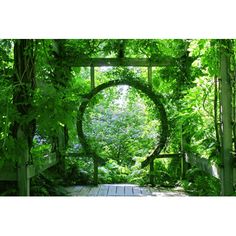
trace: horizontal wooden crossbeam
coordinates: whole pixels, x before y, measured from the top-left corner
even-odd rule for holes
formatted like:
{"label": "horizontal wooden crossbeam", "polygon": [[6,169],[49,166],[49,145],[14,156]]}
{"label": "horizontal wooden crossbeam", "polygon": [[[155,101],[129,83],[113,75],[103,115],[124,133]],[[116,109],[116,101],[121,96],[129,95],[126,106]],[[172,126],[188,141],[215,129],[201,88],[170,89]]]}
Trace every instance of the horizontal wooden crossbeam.
{"label": "horizontal wooden crossbeam", "polygon": [[150,67],[148,66],[154,67],[171,66],[175,66],[177,65],[179,60],[181,60],[177,58],[166,57],[162,58],[82,58],[74,59],[76,58],[67,59],[67,63],[72,67],[90,67],[92,66],[97,67],[101,67],[112,66],[114,67],[119,66],[123,66],[144,67]]}
{"label": "horizontal wooden crossbeam", "polygon": [[169,154],[160,154],[156,156],[156,159],[163,158],[180,158],[182,154],[180,153],[173,153]]}
{"label": "horizontal wooden crossbeam", "polygon": [[[50,153],[48,159],[49,157],[49,160],[45,162],[42,166],[38,166],[30,165],[28,167],[29,174],[29,178],[31,178],[41,173],[47,169],[55,165],[58,161],[56,158],[56,154],[54,153]],[[0,171],[0,181],[16,181],[17,179],[17,168],[12,166],[4,165]]]}

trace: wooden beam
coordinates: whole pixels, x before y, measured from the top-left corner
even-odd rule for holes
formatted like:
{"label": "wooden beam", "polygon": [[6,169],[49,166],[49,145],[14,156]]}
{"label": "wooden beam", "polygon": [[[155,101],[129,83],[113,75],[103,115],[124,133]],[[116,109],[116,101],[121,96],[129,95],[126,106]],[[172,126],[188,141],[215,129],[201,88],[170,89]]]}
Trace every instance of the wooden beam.
{"label": "wooden beam", "polygon": [[67,62],[70,67],[89,67],[93,66],[96,67],[115,66],[113,67],[120,66],[125,66],[142,67],[146,67],[150,66],[151,67],[155,67],[160,66],[158,67],[167,66],[176,66],[179,60],[178,58],[165,57],[165,58],[136,58],[77,58],[79,59],[73,58],[68,58]]}
{"label": "wooden beam", "polygon": [[151,186],[154,186],[154,160],[151,160],[150,164],[149,173],[149,179]]}
{"label": "wooden beam", "polygon": [[18,152],[19,158],[18,156],[17,168],[17,172],[18,190],[18,195],[21,196],[29,196],[30,194],[30,186],[29,167],[29,150],[28,145],[27,138],[24,133],[21,127],[19,127],[17,133],[17,140],[19,143],[23,143],[23,148],[19,151]]}
{"label": "wooden beam", "polygon": [[180,158],[181,157],[181,153],[174,153],[170,154],[159,154],[156,158],[156,159],[163,158]]}
{"label": "wooden beam", "polygon": [[90,74],[91,86],[91,90],[95,88],[95,75],[94,66],[91,66],[90,70]]}
{"label": "wooden beam", "polygon": [[232,135],[233,131],[232,124],[232,90],[230,74],[230,56],[229,51],[230,53],[231,44],[230,40],[220,40],[221,45],[220,52],[221,52],[220,57],[220,74],[222,82],[221,93],[222,114],[223,128],[223,145],[222,160],[223,164],[222,179],[222,185],[221,189],[222,191],[222,195],[233,195],[233,170],[232,147]]}
{"label": "wooden beam", "polygon": [[[47,169],[55,165],[58,161],[56,158],[56,153],[50,153],[48,159],[48,161],[41,166],[28,165],[27,168],[27,179],[29,179],[41,173]],[[4,165],[0,171],[0,181],[17,181],[19,173],[18,174],[19,170],[18,171],[16,167],[11,166],[7,164],[5,165]],[[23,166],[20,168],[25,168],[25,166]]]}
{"label": "wooden beam", "polygon": [[198,157],[190,153],[185,152],[185,158],[186,162],[187,162],[193,166],[194,166],[211,175],[218,179],[221,179],[221,168],[215,164],[211,164],[208,160],[209,159]]}
{"label": "wooden beam", "polygon": [[184,128],[185,127],[181,126],[181,164],[180,162],[181,166],[180,165],[181,169],[181,179],[185,179],[187,170],[188,168],[188,164],[185,159],[185,147],[187,142],[186,141],[186,136],[184,134]]}
{"label": "wooden beam", "polygon": [[148,68],[148,83],[150,86],[151,88],[152,86],[152,68],[150,65]]}
{"label": "wooden beam", "polygon": [[[93,158],[94,170],[94,185],[98,185],[98,160],[96,156]],[[90,75],[91,85],[91,89],[92,91],[95,87],[95,72],[93,64],[90,68]]]}

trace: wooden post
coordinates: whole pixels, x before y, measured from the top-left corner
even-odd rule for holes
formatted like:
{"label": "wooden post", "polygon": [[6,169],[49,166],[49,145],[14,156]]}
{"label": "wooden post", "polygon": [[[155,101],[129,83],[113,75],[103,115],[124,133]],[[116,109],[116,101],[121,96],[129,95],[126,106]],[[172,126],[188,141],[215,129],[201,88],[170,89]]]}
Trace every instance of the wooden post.
{"label": "wooden post", "polygon": [[[150,164],[149,173],[150,182],[151,186],[154,186],[154,160],[151,160]],[[148,66],[148,83],[152,89],[152,66]]]}
{"label": "wooden post", "polygon": [[233,171],[232,148],[232,90],[230,76],[229,71],[230,73],[230,57],[229,53],[230,49],[230,40],[221,40],[220,43],[221,44],[220,51],[220,74],[222,82],[221,93],[222,114],[223,128],[223,142],[222,144],[223,148],[222,157],[223,163],[221,187],[221,194],[227,196],[232,195],[233,191]]}
{"label": "wooden post", "polygon": [[[93,157],[94,171],[94,185],[98,185],[98,159],[95,157],[97,156]],[[95,87],[95,73],[94,66],[91,66],[90,69],[90,75],[91,85],[91,89],[92,91]]]}
{"label": "wooden post", "polygon": [[18,195],[23,196],[29,196],[30,194],[29,160],[30,154],[30,150],[32,146],[33,141],[33,137],[36,129],[36,120],[32,116],[32,105],[33,97],[35,86],[35,45],[34,40],[23,39],[19,40],[16,40],[14,46],[14,73],[12,83],[13,81],[13,103],[19,115],[19,119],[12,122],[10,129],[10,134],[14,139],[16,144],[15,151],[17,166]]}
{"label": "wooden post", "polygon": [[152,67],[150,66],[148,66],[148,83],[150,86],[151,88],[152,86]]}
{"label": "wooden post", "polygon": [[233,99],[232,104],[233,108],[232,112],[233,128],[233,145],[234,157],[232,158],[235,158],[236,148],[236,64],[234,68],[233,81],[233,87],[232,85],[233,89],[233,97],[232,97]]}
{"label": "wooden post", "polygon": [[65,139],[64,128],[61,128],[58,133],[58,144],[57,157],[59,161],[59,163],[58,167],[61,175],[64,176],[65,176],[66,172],[66,165],[65,154],[66,146]]}
{"label": "wooden post", "polygon": [[93,159],[94,167],[94,185],[98,185],[98,159],[96,158]]}
{"label": "wooden post", "polygon": [[94,66],[91,66],[90,69],[90,74],[91,86],[91,90],[95,88],[95,73]]}
{"label": "wooden post", "polygon": [[18,190],[18,195],[21,196],[29,196],[30,194],[30,186],[29,159],[29,150],[28,146],[27,139],[24,134],[24,133],[20,127],[17,132],[17,140],[20,145],[22,148],[19,149],[18,158],[17,170]]}
{"label": "wooden post", "polygon": [[154,186],[154,161],[153,159],[150,163],[149,176],[150,180],[149,178],[151,186]]}
{"label": "wooden post", "polygon": [[[54,58],[54,76],[52,79],[52,83],[55,89],[58,90],[62,90],[66,89],[68,85],[71,78],[71,68],[68,64],[67,62],[63,61],[66,57],[66,40],[64,39],[55,39],[54,41],[53,39],[54,45],[54,54],[53,52]],[[55,166],[54,171],[58,173],[62,176],[64,177],[66,173],[66,166],[65,153],[67,149],[68,145],[69,138],[68,129],[67,125],[65,123],[64,127],[60,127],[56,133],[54,137],[52,137],[52,144],[56,153],[58,161],[57,165]],[[61,102],[66,98],[64,95]]]}
{"label": "wooden post", "polygon": [[185,150],[186,140],[183,133],[183,126],[181,129],[181,179],[184,179],[186,174],[187,168],[187,164],[185,158]]}

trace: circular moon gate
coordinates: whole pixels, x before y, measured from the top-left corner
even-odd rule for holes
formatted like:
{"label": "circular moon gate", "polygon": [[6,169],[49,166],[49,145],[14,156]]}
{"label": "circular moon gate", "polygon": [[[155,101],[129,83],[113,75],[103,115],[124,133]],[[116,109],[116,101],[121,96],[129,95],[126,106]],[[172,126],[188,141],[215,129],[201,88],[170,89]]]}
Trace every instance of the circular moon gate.
{"label": "circular moon gate", "polygon": [[161,130],[160,139],[154,151],[148,156],[146,158],[142,163],[142,168],[146,166],[160,153],[164,146],[165,146],[168,134],[168,125],[166,113],[163,105],[161,102],[162,98],[160,94],[154,93],[148,85],[136,79],[132,78],[131,80],[125,79],[112,80],[108,82],[102,84],[93,89],[90,93],[86,94],[83,98],[83,100],[79,108],[77,119],[77,129],[79,140],[85,151],[87,155],[91,156],[92,158],[97,159],[100,164],[104,164],[104,160],[96,153],[91,149],[87,141],[83,131],[83,116],[85,112],[87,106],[90,100],[97,94],[101,91],[105,89],[113,86],[124,85],[128,85],[142,92],[148,96],[154,103],[160,115],[161,126]]}

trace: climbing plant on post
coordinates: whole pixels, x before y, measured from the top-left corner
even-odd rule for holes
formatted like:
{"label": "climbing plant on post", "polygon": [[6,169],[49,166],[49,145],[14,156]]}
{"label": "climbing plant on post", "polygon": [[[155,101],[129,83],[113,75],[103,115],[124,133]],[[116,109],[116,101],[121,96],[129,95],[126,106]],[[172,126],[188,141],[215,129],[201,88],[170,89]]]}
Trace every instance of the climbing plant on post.
{"label": "climbing plant on post", "polygon": [[18,190],[20,196],[26,196],[30,195],[30,181],[29,176],[30,154],[30,150],[32,146],[32,142],[35,131],[36,124],[36,120],[32,115],[32,99],[35,87],[35,42],[32,40],[16,40],[14,47],[14,65],[13,88],[13,102],[19,115],[17,119],[12,123],[11,128],[11,134],[15,141],[15,155],[18,171]]}
{"label": "climbing plant on post", "polygon": [[[56,90],[64,90],[68,85],[70,77],[70,67],[66,65],[66,53],[65,48],[66,40],[54,40],[54,74],[52,82]],[[57,157],[59,161],[58,166],[60,174],[65,172],[65,157],[63,153],[66,149],[68,144],[68,127],[64,123],[63,125],[65,126],[60,128],[60,130],[58,130],[56,135],[53,139],[53,145],[55,148],[57,153]]]}
{"label": "climbing plant on post", "polygon": [[231,40],[220,40],[220,66],[221,88],[221,94],[222,116],[222,121],[223,135],[222,139],[223,143],[222,160],[223,165],[222,174],[222,195],[232,195],[233,191],[233,170],[232,147],[232,91],[230,73],[230,62]]}

